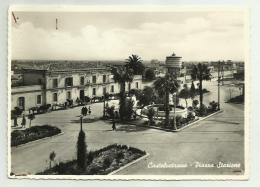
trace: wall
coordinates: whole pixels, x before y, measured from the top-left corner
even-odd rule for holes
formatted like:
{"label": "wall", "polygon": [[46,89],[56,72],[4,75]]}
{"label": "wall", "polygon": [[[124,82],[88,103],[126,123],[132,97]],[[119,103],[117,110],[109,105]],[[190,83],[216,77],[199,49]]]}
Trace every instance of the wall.
{"label": "wall", "polygon": [[[29,108],[39,106],[45,103],[45,100],[44,91],[43,91],[41,86],[39,85],[35,85],[33,86],[26,86],[16,87],[12,88],[11,93],[11,107],[12,111],[15,107],[18,107],[18,98],[20,97],[24,97],[25,99],[25,110],[28,110]],[[42,100],[41,104],[37,104],[37,95],[41,95]]]}

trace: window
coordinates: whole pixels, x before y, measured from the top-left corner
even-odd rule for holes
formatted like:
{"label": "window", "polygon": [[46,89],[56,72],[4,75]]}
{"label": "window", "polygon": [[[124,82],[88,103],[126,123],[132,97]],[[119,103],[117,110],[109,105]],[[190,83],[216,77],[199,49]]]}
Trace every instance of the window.
{"label": "window", "polygon": [[42,99],[41,95],[37,95],[37,104],[41,104],[43,102],[41,101]]}
{"label": "window", "polygon": [[69,77],[65,79],[65,87],[69,87],[73,86],[73,78],[71,77]]}
{"label": "window", "polygon": [[106,75],[103,75],[103,83],[106,83]]}
{"label": "window", "polygon": [[25,103],[25,98],[23,97],[19,97],[18,100],[18,106],[19,108],[24,110],[24,109],[25,105],[24,107]]}
{"label": "window", "polygon": [[92,95],[95,96],[96,94],[96,88],[93,88],[92,91]]}
{"label": "window", "polygon": [[113,93],[114,93],[114,85],[111,85],[110,92]]}
{"label": "window", "polygon": [[106,93],[106,87],[103,87],[103,95],[107,94]]}
{"label": "window", "polygon": [[53,79],[52,82],[53,88],[57,88],[58,86],[58,79]]}
{"label": "window", "polygon": [[67,99],[69,99],[70,101],[71,97],[71,92],[69,90],[67,93]]}
{"label": "window", "polygon": [[96,76],[94,76],[96,75],[92,76],[92,83],[96,83]]}
{"label": "window", "polygon": [[58,97],[57,93],[53,93],[53,102],[57,102],[58,101]]}
{"label": "window", "polygon": [[80,77],[80,85],[84,85],[84,77],[82,77],[84,76]]}
{"label": "window", "polygon": [[42,79],[38,79],[38,84],[42,84]]}
{"label": "window", "polygon": [[136,89],[138,89],[139,85],[137,81],[136,84]]}

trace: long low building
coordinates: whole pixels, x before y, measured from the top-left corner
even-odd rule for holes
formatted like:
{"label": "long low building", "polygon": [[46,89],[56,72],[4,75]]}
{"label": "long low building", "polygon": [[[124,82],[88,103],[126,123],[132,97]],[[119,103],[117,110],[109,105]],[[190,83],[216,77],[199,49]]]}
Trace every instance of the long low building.
{"label": "long low building", "polygon": [[[84,100],[85,96],[88,96],[89,98],[100,97],[104,95],[104,93],[115,94],[120,93],[120,87],[119,83],[115,82],[111,73],[110,69],[106,67],[96,67],[98,68],[75,69],[56,69],[52,70],[47,68],[45,69],[29,68],[25,68],[19,69],[19,73],[22,77],[19,84],[14,85],[11,87],[12,105],[12,111],[16,106],[23,110],[28,110],[33,107],[37,107],[48,104],[52,105],[56,105],[63,104],[68,100],[76,101],[77,99]],[[142,89],[142,75],[135,75],[133,81],[130,83],[130,89]],[[129,89],[129,84],[126,82],[126,91],[130,90]],[[14,72],[15,75],[15,69]]]}

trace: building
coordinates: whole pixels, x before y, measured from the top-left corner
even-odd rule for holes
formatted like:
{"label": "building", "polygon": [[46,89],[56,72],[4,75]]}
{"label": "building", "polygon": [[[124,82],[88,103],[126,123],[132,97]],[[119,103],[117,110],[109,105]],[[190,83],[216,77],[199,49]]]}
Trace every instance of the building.
{"label": "building", "polygon": [[[16,106],[24,110],[28,110],[33,107],[37,107],[49,104],[52,105],[61,105],[69,100],[76,101],[77,99],[84,100],[86,96],[90,98],[101,97],[106,93],[112,94],[116,94],[120,92],[120,85],[113,80],[113,76],[109,68],[105,67],[92,67],[83,69],[75,68],[71,68],[67,69],[63,67],[61,68],[40,68],[38,69],[34,67],[32,68],[22,68],[17,71],[22,78],[19,84],[13,84],[11,89],[12,107],[12,111]],[[136,75],[130,85],[130,89],[142,89],[142,75]],[[126,92],[129,88],[128,83],[126,83]],[[15,76],[16,71],[14,71]]]}

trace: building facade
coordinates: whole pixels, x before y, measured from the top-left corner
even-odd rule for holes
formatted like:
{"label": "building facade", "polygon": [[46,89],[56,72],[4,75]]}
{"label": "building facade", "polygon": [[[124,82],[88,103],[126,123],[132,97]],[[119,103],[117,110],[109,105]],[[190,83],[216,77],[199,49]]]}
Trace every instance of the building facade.
{"label": "building facade", "polygon": [[[86,96],[90,98],[101,97],[106,93],[111,94],[118,94],[120,91],[120,85],[114,81],[113,76],[108,68],[104,67],[98,67],[100,68],[77,69],[71,69],[67,70],[61,69],[56,70],[42,69],[36,69],[24,68],[18,73],[22,74],[22,84],[12,86],[11,90],[12,106],[12,111],[16,106],[24,110],[28,110],[33,107],[37,107],[48,104],[53,105],[60,105],[64,104],[67,100],[71,100],[75,102],[78,99],[83,100]],[[143,89],[142,80],[142,75],[136,75],[130,85],[130,89]],[[126,91],[129,91],[129,84],[126,82]]]}

